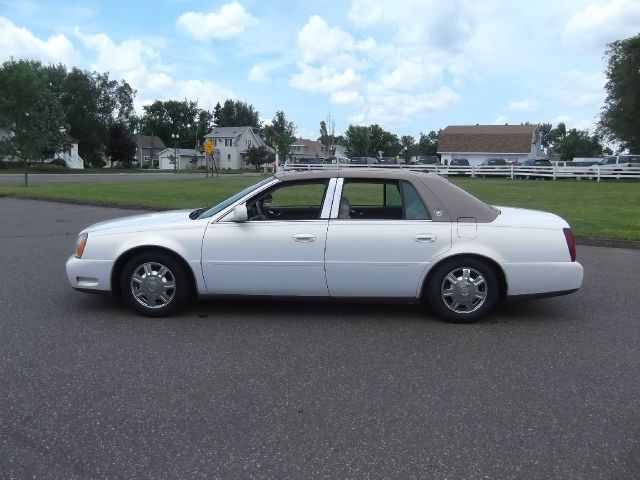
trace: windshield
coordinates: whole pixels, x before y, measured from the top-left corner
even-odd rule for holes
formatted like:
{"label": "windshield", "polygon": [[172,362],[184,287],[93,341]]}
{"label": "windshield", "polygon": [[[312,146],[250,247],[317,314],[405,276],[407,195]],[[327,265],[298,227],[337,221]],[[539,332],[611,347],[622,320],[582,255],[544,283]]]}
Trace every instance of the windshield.
{"label": "windshield", "polygon": [[207,218],[212,216],[218,213],[227,207],[243,197],[247,195],[253,191],[273,181],[276,178],[272,176],[255,183],[216,205],[205,211],[196,218]]}

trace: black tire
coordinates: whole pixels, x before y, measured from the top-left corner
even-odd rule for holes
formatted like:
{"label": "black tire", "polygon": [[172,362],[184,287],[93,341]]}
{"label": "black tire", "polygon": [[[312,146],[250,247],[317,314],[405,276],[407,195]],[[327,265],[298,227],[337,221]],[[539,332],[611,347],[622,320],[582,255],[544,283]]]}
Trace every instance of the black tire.
{"label": "black tire", "polygon": [[120,280],[120,287],[123,299],[134,309],[143,315],[151,317],[162,317],[171,315],[181,309],[191,296],[191,284],[188,274],[182,264],[172,255],[162,252],[150,252],[137,254],[129,260],[123,268]]}
{"label": "black tire", "polygon": [[[498,300],[500,284],[494,270],[485,262],[478,259],[461,257],[446,261],[435,268],[428,277],[424,292],[424,299],[432,311],[439,317],[451,323],[470,323],[478,320],[492,310]],[[455,278],[455,283],[451,281]]]}

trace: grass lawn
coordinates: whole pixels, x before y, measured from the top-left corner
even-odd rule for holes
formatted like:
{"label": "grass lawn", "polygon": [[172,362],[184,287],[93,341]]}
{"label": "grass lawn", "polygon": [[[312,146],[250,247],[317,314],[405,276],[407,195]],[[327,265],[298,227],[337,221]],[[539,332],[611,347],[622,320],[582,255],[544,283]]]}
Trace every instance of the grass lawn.
{"label": "grass lawn", "polygon": [[[563,180],[558,181],[454,178],[453,182],[490,204],[538,209],[557,213],[570,223],[576,236],[610,239],[640,240],[640,182],[611,180],[598,183],[585,181]],[[215,204],[260,179],[256,177],[242,177],[198,178],[182,180],[124,181],[83,183],[79,182],[57,183],[37,183],[35,176],[30,179],[34,184],[26,188],[18,184],[0,184],[0,195],[9,194],[114,204],[164,208],[192,208]]]}

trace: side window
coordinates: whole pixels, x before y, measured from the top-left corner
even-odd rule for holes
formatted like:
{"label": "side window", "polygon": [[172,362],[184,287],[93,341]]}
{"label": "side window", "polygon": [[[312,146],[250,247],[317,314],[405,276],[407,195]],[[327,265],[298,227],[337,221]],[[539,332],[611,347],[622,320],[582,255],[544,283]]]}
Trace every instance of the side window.
{"label": "side window", "polygon": [[407,181],[395,181],[355,180],[345,179],[337,219],[389,220],[400,220],[404,219],[419,220],[426,220],[430,219],[428,212],[416,189]]}
{"label": "side window", "polygon": [[420,196],[412,184],[407,181],[402,181],[401,183],[403,210],[404,208],[404,218],[411,220],[429,220],[430,217],[426,208]]}
{"label": "side window", "polygon": [[402,219],[402,203],[399,185],[398,181],[370,180],[355,180],[345,179],[343,186],[341,202],[337,218],[365,219]]}
{"label": "side window", "polygon": [[278,185],[266,192],[263,192],[256,197],[247,202],[249,220],[308,220],[319,219],[326,192],[328,181],[323,179],[318,181],[289,183],[282,185]]}

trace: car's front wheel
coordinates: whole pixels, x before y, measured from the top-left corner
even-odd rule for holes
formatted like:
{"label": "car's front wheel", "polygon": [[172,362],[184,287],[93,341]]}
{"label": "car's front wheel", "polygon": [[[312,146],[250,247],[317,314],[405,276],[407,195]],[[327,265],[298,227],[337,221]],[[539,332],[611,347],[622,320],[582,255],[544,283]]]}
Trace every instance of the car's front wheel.
{"label": "car's front wheel", "polygon": [[128,261],[123,269],[120,284],[122,296],[128,304],[143,315],[153,317],[162,317],[174,313],[184,306],[190,295],[190,284],[188,275],[181,263],[172,256],[162,252],[153,252],[137,254]]}
{"label": "car's front wheel", "polygon": [[469,323],[479,319],[490,311],[495,305],[499,296],[499,283],[496,275],[493,270],[486,262],[472,258],[460,258],[447,261],[437,267],[429,276],[425,291],[426,301],[434,313],[445,320],[455,323]]}

